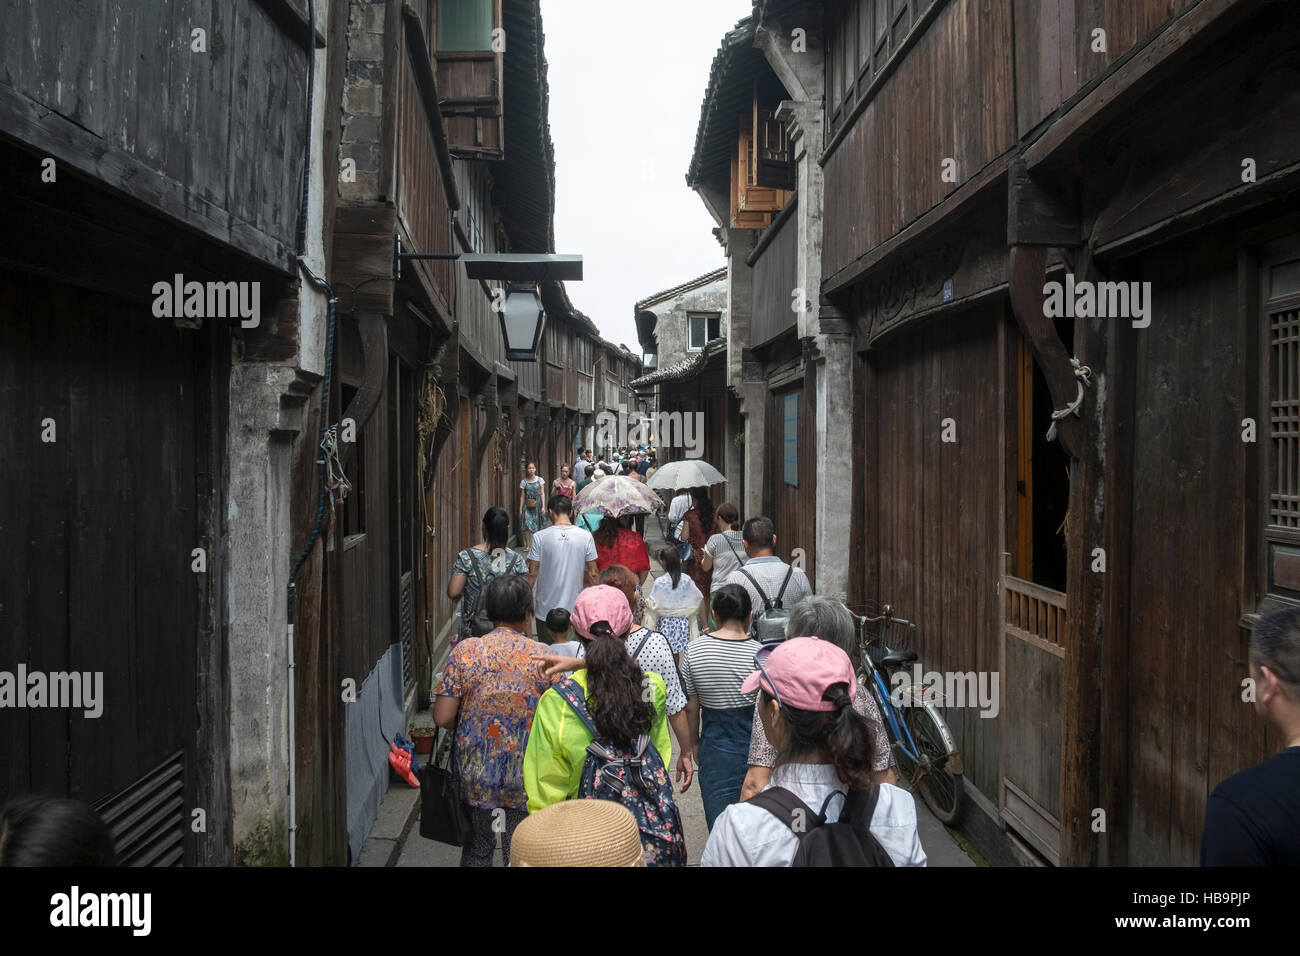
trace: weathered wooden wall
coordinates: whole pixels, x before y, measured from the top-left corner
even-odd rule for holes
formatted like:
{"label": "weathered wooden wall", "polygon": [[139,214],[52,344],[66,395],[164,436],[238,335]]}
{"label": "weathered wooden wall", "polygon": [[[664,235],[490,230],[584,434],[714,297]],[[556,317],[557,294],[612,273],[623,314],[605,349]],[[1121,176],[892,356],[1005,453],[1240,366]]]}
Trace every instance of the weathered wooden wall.
{"label": "weathered wooden wall", "polygon": [[[1245,490],[1237,483],[1241,456],[1255,447],[1241,443],[1240,409],[1246,402],[1242,329],[1238,322],[1237,254],[1225,237],[1211,234],[1151,254],[1140,264],[1140,277],[1153,283],[1154,308],[1151,325],[1131,334],[1133,404],[1131,509],[1127,583],[1128,599],[1127,643],[1129,647],[1127,829],[1130,864],[1197,865],[1207,795],[1221,779],[1268,756],[1263,723],[1241,699],[1241,680],[1246,674],[1246,633],[1236,626],[1242,610],[1242,520]],[[1138,278],[1138,267],[1117,272],[1120,278]]]}
{"label": "weathered wooden wall", "polygon": [[[87,174],[215,240],[286,271],[291,265],[301,184],[306,64],[304,36],[288,36],[255,0],[174,0],[165,4],[115,0],[92,4],[70,0],[9,4],[0,45],[0,130]],[[191,50],[191,29],[206,29],[206,53]]]}
{"label": "weathered wooden wall", "polygon": [[[1118,60],[1168,22],[1196,4],[1194,0],[1014,0],[1014,42],[1017,126],[1019,135],[1026,135],[1059,106],[1086,85],[1113,68]],[[1092,31],[1104,30],[1105,52],[1093,48],[1102,42]]]}
{"label": "weathered wooden wall", "polygon": [[771,234],[764,233],[762,241],[764,245],[753,260],[752,279],[752,309],[748,347],[752,348],[761,346],[796,324],[798,316],[792,306],[795,302],[794,293],[797,283],[798,223],[793,203],[789,209],[774,221]]}
{"label": "weathered wooden wall", "polygon": [[[416,78],[421,67],[404,43],[402,49],[398,103],[396,158],[397,187],[396,204],[398,217],[409,238],[410,247],[406,250],[430,253],[449,253],[453,251],[451,218],[448,190],[438,152],[431,116],[436,117],[436,104],[425,103]],[[454,264],[448,260],[407,261],[403,268],[421,276],[433,305],[450,312]]]}
{"label": "weathered wooden wall", "polygon": [[[823,274],[827,279],[907,226],[1007,150],[1016,140],[1011,69],[1012,28],[1010,8],[1006,3],[982,3],[977,0],[950,0],[892,73],[885,79],[839,144],[833,145],[825,164]],[[955,160],[955,182],[946,182],[941,175],[945,158]]]}
{"label": "weathered wooden wall", "polygon": [[[998,307],[986,307],[944,327],[932,325],[901,335],[891,346],[868,355],[871,390],[865,414],[873,418],[865,451],[862,507],[868,514],[865,565],[869,576],[864,588],[866,599],[892,605],[896,613],[917,623],[917,648],[926,670],[995,672],[999,669],[998,552],[1000,514],[998,420],[1001,410],[998,387]],[[961,750],[967,779],[993,800],[998,784],[998,718],[979,718],[977,707],[942,711]],[[943,419],[953,418],[956,442],[942,442]]]}

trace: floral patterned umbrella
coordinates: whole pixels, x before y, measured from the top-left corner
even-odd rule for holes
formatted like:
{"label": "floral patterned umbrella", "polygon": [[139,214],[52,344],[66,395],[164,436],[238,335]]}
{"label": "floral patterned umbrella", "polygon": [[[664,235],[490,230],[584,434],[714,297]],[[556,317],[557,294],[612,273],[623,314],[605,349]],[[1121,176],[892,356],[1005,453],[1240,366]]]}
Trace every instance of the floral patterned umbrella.
{"label": "floral patterned umbrella", "polygon": [[580,491],[575,498],[575,512],[580,513],[596,512],[616,516],[652,513],[663,504],[660,498],[643,483],[625,475],[611,475],[594,480]]}

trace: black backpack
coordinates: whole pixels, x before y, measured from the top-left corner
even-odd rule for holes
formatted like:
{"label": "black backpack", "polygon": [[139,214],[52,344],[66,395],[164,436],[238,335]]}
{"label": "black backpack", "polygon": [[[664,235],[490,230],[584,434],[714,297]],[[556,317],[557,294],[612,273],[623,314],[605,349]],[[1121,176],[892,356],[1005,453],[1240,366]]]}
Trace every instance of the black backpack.
{"label": "black backpack", "polygon": [[495,626],[485,611],[485,593],[487,584],[498,575],[494,572],[485,577],[474,556],[473,549],[467,549],[469,553],[469,562],[472,576],[477,586],[474,606],[470,609],[465,608],[462,601],[462,619],[461,638],[483,636],[492,631]]}
{"label": "black backpack", "polygon": [[769,599],[764,590],[750,573],[742,567],[738,569],[754,586],[763,600],[764,608],[754,614],[753,625],[754,636],[762,643],[776,643],[786,640],[785,628],[790,613],[783,605],[783,597],[794,570],[794,566],[789,566],[778,593],[775,599]]}
{"label": "black backpack", "polygon": [[[790,865],[794,867],[894,867],[894,862],[870,830],[870,822],[878,802],[879,786],[874,784],[869,790],[836,791],[827,797],[819,814],[813,811],[789,790],[779,787],[769,788],[751,797],[748,802],[768,811],[782,821],[799,839],[799,847]],[[826,823],[825,818],[828,805],[836,794],[845,795],[845,802],[836,823]]]}

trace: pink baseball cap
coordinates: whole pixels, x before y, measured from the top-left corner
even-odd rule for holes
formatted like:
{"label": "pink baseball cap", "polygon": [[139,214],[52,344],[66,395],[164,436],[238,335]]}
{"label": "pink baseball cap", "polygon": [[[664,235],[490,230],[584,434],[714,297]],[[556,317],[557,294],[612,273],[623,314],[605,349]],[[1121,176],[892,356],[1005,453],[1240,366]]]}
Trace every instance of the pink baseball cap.
{"label": "pink baseball cap", "polygon": [[830,711],[835,709],[834,702],[822,699],[826,689],[838,683],[848,684],[848,697],[855,698],[857,691],[857,680],[851,660],[845,652],[833,643],[810,636],[788,638],[783,643],[765,646],[758,655],[762,660],[762,669],[751,673],[741,685],[741,693],[752,694],[761,687],[770,695],[779,699],[782,705],[805,711]]}
{"label": "pink baseball cap", "polygon": [[590,627],[600,621],[608,623],[614,636],[622,636],[629,628],[633,620],[628,599],[624,592],[609,585],[598,585],[582,590],[577,597],[571,611],[571,621],[581,636],[592,640]]}

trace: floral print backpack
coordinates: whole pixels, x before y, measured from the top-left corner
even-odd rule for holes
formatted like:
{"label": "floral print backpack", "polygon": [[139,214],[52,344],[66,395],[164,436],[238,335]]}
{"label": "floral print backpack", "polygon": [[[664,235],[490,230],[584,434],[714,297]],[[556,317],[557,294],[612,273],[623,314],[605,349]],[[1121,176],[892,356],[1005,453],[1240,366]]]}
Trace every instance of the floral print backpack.
{"label": "floral print backpack", "polygon": [[645,734],[638,737],[633,752],[621,752],[610,743],[599,740],[596,728],[586,704],[584,687],[569,678],[555,686],[555,690],[572,708],[593,736],[592,742],[588,745],[578,792],[579,799],[601,799],[619,802],[629,810],[637,820],[647,866],[686,866],[686,849],[680,815],[673,798],[671,781],[658,753]]}

